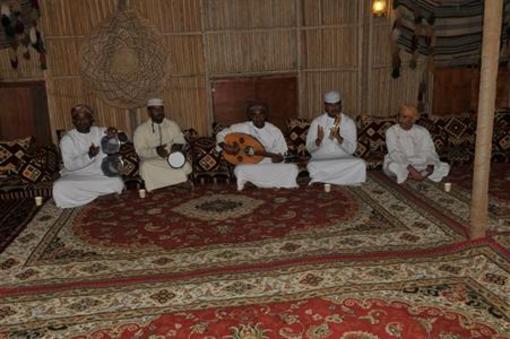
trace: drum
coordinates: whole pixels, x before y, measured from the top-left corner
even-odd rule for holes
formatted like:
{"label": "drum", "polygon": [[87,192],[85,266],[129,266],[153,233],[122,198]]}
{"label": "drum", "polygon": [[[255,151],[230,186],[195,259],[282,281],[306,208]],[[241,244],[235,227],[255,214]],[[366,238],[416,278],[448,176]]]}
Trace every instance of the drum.
{"label": "drum", "polygon": [[101,166],[101,168],[105,176],[112,177],[114,177],[121,176],[124,165],[122,158],[119,154],[115,154],[113,155],[109,155],[105,157],[102,161]]}
{"label": "drum", "polygon": [[102,151],[106,154],[111,155],[118,153],[120,151],[121,143],[121,142],[118,137],[114,137],[104,136],[101,140],[101,147]]}
{"label": "drum", "polygon": [[168,156],[167,161],[170,167],[175,169],[179,169],[183,167],[186,161],[186,158],[183,152],[179,151],[171,152]]}

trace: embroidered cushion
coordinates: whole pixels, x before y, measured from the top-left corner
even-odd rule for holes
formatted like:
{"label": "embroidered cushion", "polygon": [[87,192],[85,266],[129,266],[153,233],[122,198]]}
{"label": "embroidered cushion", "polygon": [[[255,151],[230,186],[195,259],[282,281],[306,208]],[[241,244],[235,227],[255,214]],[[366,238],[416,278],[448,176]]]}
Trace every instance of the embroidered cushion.
{"label": "embroidered cushion", "polygon": [[309,127],[310,127],[310,121],[303,119],[289,119],[287,122],[287,129],[285,135],[288,148],[290,154],[295,155],[301,159],[305,159],[310,157],[310,155],[306,148],[306,139]]}
{"label": "embroidered cushion", "polygon": [[52,145],[37,148],[34,152],[25,154],[23,161],[23,164],[19,170],[18,175],[23,182],[30,183],[49,182],[54,179],[59,171],[59,155],[56,146]]}
{"label": "embroidered cushion", "polygon": [[32,137],[27,137],[8,141],[0,141],[0,176],[12,175],[16,175],[24,164],[24,159],[25,155],[28,151],[32,143]]}

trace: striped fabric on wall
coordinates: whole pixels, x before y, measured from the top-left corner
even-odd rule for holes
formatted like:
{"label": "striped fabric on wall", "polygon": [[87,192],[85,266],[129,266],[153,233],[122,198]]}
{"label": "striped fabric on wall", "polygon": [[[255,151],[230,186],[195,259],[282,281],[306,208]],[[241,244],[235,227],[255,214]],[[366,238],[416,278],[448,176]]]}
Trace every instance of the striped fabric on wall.
{"label": "striped fabric on wall", "polygon": [[[481,54],[481,47],[483,24],[483,11],[484,1],[474,0],[394,0],[393,6],[396,16],[401,18],[400,35],[398,39],[399,47],[412,54],[413,38],[415,31],[415,18],[422,16],[424,21],[433,16],[435,20],[432,25],[436,38],[434,49],[434,64],[438,66],[457,66],[478,64]],[[510,31],[510,0],[504,0],[501,54],[502,61],[508,60],[508,46]],[[417,48],[419,55],[428,55],[428,46],[424,37],[419,37]]]}

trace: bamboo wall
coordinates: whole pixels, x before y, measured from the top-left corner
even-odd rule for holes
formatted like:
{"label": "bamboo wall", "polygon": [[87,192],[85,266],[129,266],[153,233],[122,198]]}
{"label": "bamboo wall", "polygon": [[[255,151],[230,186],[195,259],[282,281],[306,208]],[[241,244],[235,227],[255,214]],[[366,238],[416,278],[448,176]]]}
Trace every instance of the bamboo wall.
{"label": "bamboo wall", "polygon": [[[311,118],[321,112],[323,91],[338,89],[344,97],[344,110],[352,115],[386,116],[394,114],[400,102],[416,102],[420,72],[403,67],[401,79],[391,79],[389,48],[389,18],[372,18],[369,12],[370,0],[131,0],[130,4],[141,15],[157,27],[166,41],[170,62],[170,73],[162,93],[169,116],[185,128],[193,127],[203,134],[208,133],[212,120],[210,80],[223,77],[279,74],[296,74],[299,85],[299,117]],[[43,0],[42,5],[42,25],[48,52],[48,70],[43,73],[39,68],[37,61],[21,61],[19,71],[10,68],[6,51],[0,53],[0,79],[8,81],[35,79],[46,79],[52,130],[71,127],[69,112],[72,105],[82,102],[89,103],[97,109],[97,124],[116,126],[130,132],[130,125],[127,112],[107,105],[83,83],[79,75],[79,49],[83,40],[96,26],[113,14],[117,6],[117,0]],[[146,119],[145,108],[136,113],[138,122]]]}

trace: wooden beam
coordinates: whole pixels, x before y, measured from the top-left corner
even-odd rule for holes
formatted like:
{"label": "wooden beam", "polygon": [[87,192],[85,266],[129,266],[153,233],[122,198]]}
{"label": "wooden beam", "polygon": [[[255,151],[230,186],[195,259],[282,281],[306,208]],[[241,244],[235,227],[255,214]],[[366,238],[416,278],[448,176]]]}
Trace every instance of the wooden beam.
{"label": "wooden beam", "polygon": [[496,83],[498,71],[501,29],[503,8],[503,0],[484,1],[484,19],[481,66],[481,73],[477,120],[477,127],[474,168],[470,226],[469,234],[471,239],[475,239],[485,237],[487,228],[488,202],[488,190],[492,147],[493,125],[496,95]]}

